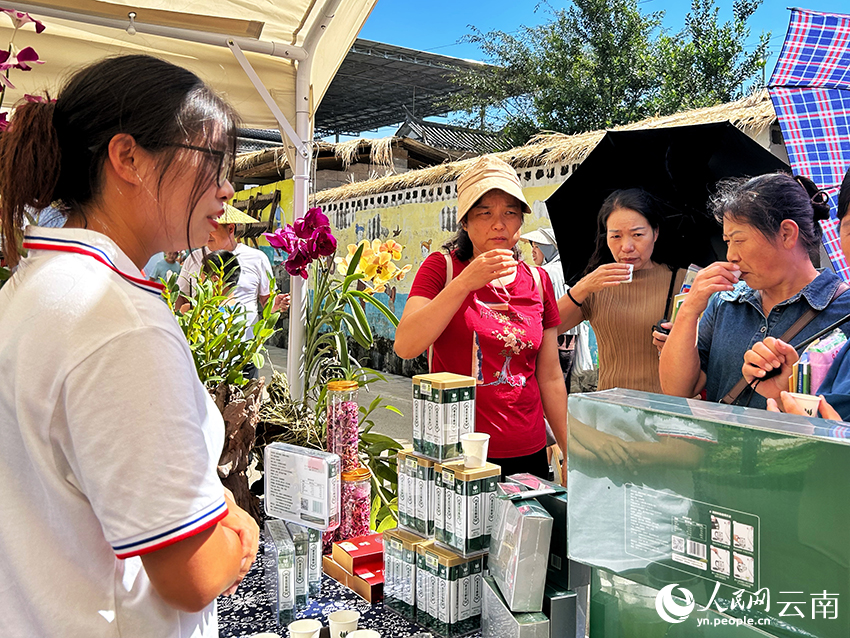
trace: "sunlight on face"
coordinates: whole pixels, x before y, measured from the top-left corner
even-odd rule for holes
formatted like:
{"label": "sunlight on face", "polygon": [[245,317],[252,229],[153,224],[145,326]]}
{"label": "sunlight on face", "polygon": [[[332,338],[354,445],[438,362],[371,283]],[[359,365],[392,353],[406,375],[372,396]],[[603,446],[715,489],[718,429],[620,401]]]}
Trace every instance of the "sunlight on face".
{"label": "sunlight on face", "polygon": [[516,198],[500,190],[491,190],[481,197],[479,201],[469,210],[463,223],[473,245],[473,256],[495,249],[512,249],[519,239],[520,230],[523,216],[523,206]]}
{"label": "sunlight on face", "polygon": [[624,208],[613,211],[609,216],[606,224],[607,232],[607,244],[616,262],[633,265],[635,271],[652,268],[651,258],[658,235],[658,230],[653,230],[648,220],[641,214],[633,210]]}

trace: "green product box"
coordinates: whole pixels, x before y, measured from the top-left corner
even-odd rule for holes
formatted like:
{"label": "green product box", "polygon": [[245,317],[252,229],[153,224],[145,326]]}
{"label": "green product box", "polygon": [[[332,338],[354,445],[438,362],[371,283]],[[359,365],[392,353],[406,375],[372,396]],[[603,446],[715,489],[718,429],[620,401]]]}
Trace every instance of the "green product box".
{"label": "green product box", "polygon": [[457,458],[462,455],[460,440],[462,434],[474,431],[475,413],[475,392],[476,382],[474,378],[450,373],[436,373],[415,376],[413,380],[414,392],[414,426],[413,443],[414,451],[437,461],[442,461]]}
{"label": "green product box", "polygon": [[496,483],[501,472],[499,465],[487,463],[481,468],[469,469],[465,468],[463,461],[454,461],[438,465],[442,473],[444,516],[446,530],[442,539],[438,537],[437,541],[442,545],[465,556],[486,551],[490,543],[490,535],[487,524],[490,514],[488,510],[490,500],[495,496]]}
{"label": "green product box", "polygon": [[435,539],[441,542],[446,542],[445,525],[445,496],[443,482],[443,475],[441,466],[436,464],[434,470],[434,533]]}
{"label": "green product box", "polygon": [[263,563],[266,591],[273,608],[276,621],[281,627],[295,620],[295,547],[283,521],[273,519],[265,522],[264,531],[265,546],[263,554]]}
{"label": "green product box", "polygon": [[322,535],[320,531],[312,528],[308,528],[309,543],[308,582],[309,596],[316,596],[321,593],[322,573]]}
{"label": "green product box", "polygon": [[[550,638],[550,626],[549,621],[544,614],[537,612],[532,613],[524,612],[516,613],[511,611],[493,578],[485,576],[483,586],[483,605],[481,621],[481,638]],[[569,638],[568,633],[557,638]]]}
{"label": "green product box", "polygon": [[295,577],[294,581],[295,589],[295,603],[297,610],[307,606],[309,598],[309,574],[310,536],[307,528],[301,525],[287,521],[286,526],[289,532],[293,542],[295,550],[294,558],[295,572]]}

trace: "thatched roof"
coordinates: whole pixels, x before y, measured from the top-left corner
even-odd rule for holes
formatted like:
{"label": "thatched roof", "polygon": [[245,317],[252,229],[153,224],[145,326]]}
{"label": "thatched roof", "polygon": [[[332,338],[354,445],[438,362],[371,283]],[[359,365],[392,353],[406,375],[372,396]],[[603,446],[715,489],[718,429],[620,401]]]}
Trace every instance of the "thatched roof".
{"label": "thatched roof", "polygon": [[[688,111],[668,116],[650,118],[632,124],[616,127],[611,130],[626,130],[658,128],[729,121],[749,135],[754,136],[766,129],[775,121],[776,116],[767,92],[763,90],[741,100],[716,106]],[[554,133],[540,133],[523,146],[493,154],[517,168],[580,163],[606,133],[605,129],[573,135]],[[375,194],[454,181],[477,158],[472,158],[394,175],[389,175],[366,181],[356,182],[316,193],[311,200],[318,205]]]}
{"label": "thatched roof", "polygon": [[[410,138],[386,137],[375,139],[355,139],[339,143],[332,143],[321,141],[315,142],[313,148],[315,169],[320,170],[348,170],[351,165],[358,162],[367,163],[377,168],[384,168],[388,172],[395,172],[393,150],[399,148],[405,151],[408,166],[417,169],[472,155],[467,152],[436,148]],[[237,181],[242,183],[260,180],[278,181],[292,174],[284,172],[290,168],[283,146],[239,154],[235,163],[235,173]]]}

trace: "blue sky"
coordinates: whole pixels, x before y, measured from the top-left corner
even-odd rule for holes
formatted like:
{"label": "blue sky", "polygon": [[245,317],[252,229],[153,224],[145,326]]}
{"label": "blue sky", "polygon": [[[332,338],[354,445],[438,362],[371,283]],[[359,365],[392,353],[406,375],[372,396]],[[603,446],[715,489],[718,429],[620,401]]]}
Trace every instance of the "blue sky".
{"label": "blue sky", "polygon": [[[533,0],[379,0],[376,6],[360,33],[360,37],[396,45],[457,57],[481,60],[480,51],[473,45],[460,42],[464,35],[470,34],[470,24],[482,31],[499,30],[512,33],[521,25],[531,26],[547,21],[551,14],[546,7]],[[810,0],[800,3],[789,0],[765,0],[751,19],[751,43],[755,45],[759,32],[771,31],[770,52],[767,68],[769,74],[775,63],[785,36],[789,20],[789,5],[819,11],[849,13],[850,5],[847,0]],[[689,0],[640,0],[640,6],[645,12],[665,11],[664,27],[674,32],[682,28],[690,5]],[[721,21],[731,19],[733,0],[714,0],[719,9]],[[376,132],[363,132],[362,137],[374,137],[391,134],[393,129],[382,129]],[[551,1],[550,5],[557,8],[568,6],[570,3]]]}

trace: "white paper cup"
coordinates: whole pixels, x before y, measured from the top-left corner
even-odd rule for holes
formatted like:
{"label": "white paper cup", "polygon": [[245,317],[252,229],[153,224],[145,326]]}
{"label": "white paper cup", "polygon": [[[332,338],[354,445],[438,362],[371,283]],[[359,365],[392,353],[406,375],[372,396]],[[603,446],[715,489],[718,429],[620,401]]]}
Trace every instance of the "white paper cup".
{"label": "white paper cup", "polygon": [[290,638],[318,638],[323,625],[320,621],[313,619],[304,619],[302,620],[298,620],[288,625],[288,629]]}
{"label": "white paper cup", "polygon": [[360,629],[348,634],[347,638],[381,638],[381,634],[377,631],[368,629]]}
{"label": "white paper cup", "polygon": [[357,629],[357,625],[360,615],[359,611],[351,610],[339,610],[328,615],[330,634],[330,638],[341,638],[341,632],[349,634]]}
{"label": "white paper cup", "polygon": [[633,281],[633,277],[634,265],[632,264],[623,264],[625,265],[629,268],[628,277],[628,279],[623,280],[622,284],[623,283],[629,283]]}
{"label": "white paper cup", "polygon": [[799,393],[789,393],[797,402],[805,413],[809,416],[817,417],[818,413],[819,397],[814,395]]}
{"label": "white paper cup", "polygon": [[461,435],[461,444],[464,456],[464,463],[465,467],[471,469],[484,467],[486,463],[490,437],[490,434],[474,432]]}

